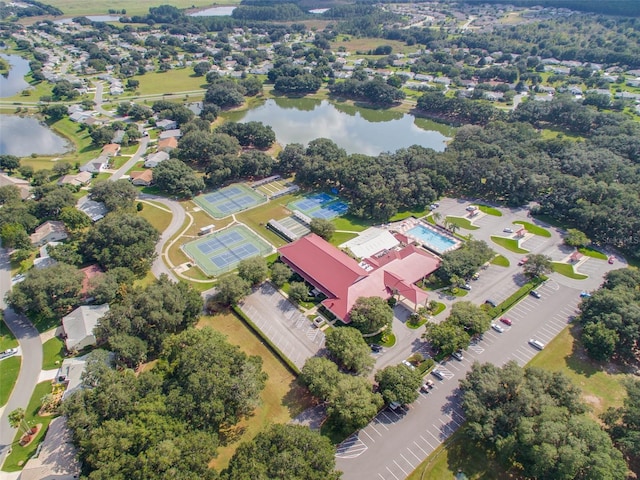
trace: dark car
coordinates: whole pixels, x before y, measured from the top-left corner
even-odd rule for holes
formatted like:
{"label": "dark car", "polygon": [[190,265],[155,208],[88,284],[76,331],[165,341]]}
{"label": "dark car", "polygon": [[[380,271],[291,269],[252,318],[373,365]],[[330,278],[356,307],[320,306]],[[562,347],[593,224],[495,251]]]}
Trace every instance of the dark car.
{"label": "dark car", "polygon": [[497,307],[497,302],[491,299],[487,299],[486,301],[485,299],[485,303],[489,305],[494,308]]}
{"label": "dark car", "polygon": [[371,344],[370,347],[372,351],[372,352],[377,353],[381,352],[383,350],[382,346],[375,344]]}
{"label": "dark car", "polygon": [[538,299],[540,299],[541,298],[541,294],[536,290],[531,290],[530,293],[530,295]]}

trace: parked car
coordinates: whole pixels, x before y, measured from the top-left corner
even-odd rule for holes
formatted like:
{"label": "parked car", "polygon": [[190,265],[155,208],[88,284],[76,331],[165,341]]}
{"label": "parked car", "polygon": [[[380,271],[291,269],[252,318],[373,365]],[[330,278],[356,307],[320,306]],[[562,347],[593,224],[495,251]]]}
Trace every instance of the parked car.
{"label": "parked car", "polygon": [[541,294],[536,290],[531,290],[530,293],[530,295],[538,299],[540,299],[541,298]]}
{"label": "parked car", "polygon": [[445,378],[443,372],[440,372],[442,371],[436,369],[431,372],[434,376],[441,380],[444,380]]}
{"label": "parked car", "polygon": [[523,258],[518,262],[518,266],[522,266],[527,263],[528,259],[529,258],[525,257]]}
{"label": "parked car", "polygon": [[612,256],[608,258],[608,262],[609,264],[613,264],[615,259],[614,258],[613,256]]}
{"label": "parked car", "polygon": [[390,408],[394,411],[395,411],[402,407],[402,406],[400,403],[396,402],[391,402],[389,405]]}
{"label": "parked car", "polygon": [[470,286],[467,282],[466,284],[460,286],[461,289],[469,291],[472,289],[471,284]]}
{"label": "parked car", "polygon": [[414,370],[415,370],[416,367],[410,362],[407,360],[403,360],[402,363],[403,364],[409,368],[409,369]]}
{"label": "parked car", "polygon": [[491,326],[492,329],[500,333],[502,333],[505,331],[503,327],[498,324],[494,323],[492,323]]}
{"label": "parked car", "polygon": [[463,358],[463,354],[461,350],[459,350],[452,353],[452,357],[453,357],[459,361],[462,361],[464,357]]}
{"label": "parked car", "polygon": [[580,297],[583,298],[590,298],[592,296],[589,292],[583,291],[580,293]]}
{"label": "parked car", "polygon": [[512,322],[509,318],[503,317],[499,320],[503,323],[509,326],[513,325],[512,324]]}
{"label": "parked car", "polygon": [[487,299],[486,301],[485,299],[485,303],[490,305],[492,307],[497,307],[497,302],[491,299]]}
{"label": "parked car", "polygon": [[477,272],[473,274],[471,278],[473,279],[471,280],[478,280],[480,276],[478,272]]}
{"label": "parked car", "polygon": [[422,385],[420,390],[425,393],[428,393],[430,389],[434,388],[434,384],[433,380],[429,379],[428,380],[427,379],[423,385]]}
{"label": "parked car", "polygon": [[372,352],[376,353],[380,353],[383,349],[383,347],[377,344],[371,344],[370,347],[372,351]]}
{"label": "parked car", "polygon": [[471,205],[467,207],[466,206],[466,211],[473,212],[477,210],[479,208],[476,206]]}
{"label": "parked car", "polygon": [[513,229],[511,228],[504,228],[503,231],[505,233],[513,233]]}
{"label": "parked car", "polygon": [[528,343],[535,348],[539,350],[543,350],[545,346],[546,345],[538,340],[533,339],[529,339]]}
{"label": "parked car", "polygon": [[16,348],[10,348],[0,352],[0,359],[6,358],[15,355],[18,351],[18,349]]}

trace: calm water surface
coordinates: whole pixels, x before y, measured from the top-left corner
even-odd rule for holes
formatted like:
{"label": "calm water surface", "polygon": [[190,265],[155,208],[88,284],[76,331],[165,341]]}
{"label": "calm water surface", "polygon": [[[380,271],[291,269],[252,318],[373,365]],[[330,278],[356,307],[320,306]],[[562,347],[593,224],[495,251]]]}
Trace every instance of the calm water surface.
{"label": "calm water surface", "polygon": [[70,149],[69,143],[63,138],[57,135],[50,129],[46,126],[40,123],[36,118],[30,117],[21,117],[13,115],[6,115],[0,114],[0,154],[8,154],[15,155],[19,157],[29,156],[33,153],[41,155],[50,155],[64,153]]}
{"label": "calm water surface", "polygon": [[234,6],[221,6],[209,8],[188,14],[190,16],[198,17],[201,16],[230,16],[236,7]]}
{"label": "calm water surface", "polygon": [[0,54],[0,58],[9,63],[10,67],[8,74],[4,75],[0,75],[0,98],[4,98],[13,96],[30,87],[29,83],[23,78],[30,72],[29,62],[23,58],[17,55],[12,55]]}
{"label": "calm water surface", "polygon": [[259,121],[271,126],[274,130],[278,141],[282,144],[298,143],[305,144],[316,138],[329,138],[349,153],[358,153],[376,156],[382,152],[390,152],[413,145],[419,145],[441,151],[445,149],[446,143],[453,135],[454,129],[448,126],[394,111],[368,109],[342,104],[335,104],[325,100],[280,98],[267,100],[263,105],[244,112],[233,112],[225,115],[229,120],[242,122]]}

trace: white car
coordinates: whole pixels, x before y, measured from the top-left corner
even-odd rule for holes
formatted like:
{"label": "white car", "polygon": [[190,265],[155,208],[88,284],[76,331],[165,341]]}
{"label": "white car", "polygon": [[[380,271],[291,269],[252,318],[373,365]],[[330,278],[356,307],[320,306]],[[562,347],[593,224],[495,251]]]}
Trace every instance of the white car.
{"label": "white car", "polygon": [[15,355],[18,351],[18,349],[16,348],[11,348],[1,352],[0,353],[0,359],[2,359]]}
{"label": "white car", "polygon": [[491,326],[492,329],[500,333],[502,333],[505,331],[503,327],[498,324],[494,323],[492,323]]}
{"label": "white car", "polygon": [[513,233],[513,229],[509,228],[504,228],[503,231],[505,233]]}
{"label": "white car", "polygon": [[529,339],[528,343],[535,348],[539,350],[543,350],[545,346],[546,345],[538,340],[533,339]]}
{"label": "white car", "polygon": [[459,350],[452,353],[452,357],[459,361],[462,361],[464,357],[463,358],[463,354],[461,350]]}
{"label": "white car", "polygon": [[416,367],[407,360],[403,360],[402,363],[403,364],[409,368],[409,369],[414,370],[415,370]]}

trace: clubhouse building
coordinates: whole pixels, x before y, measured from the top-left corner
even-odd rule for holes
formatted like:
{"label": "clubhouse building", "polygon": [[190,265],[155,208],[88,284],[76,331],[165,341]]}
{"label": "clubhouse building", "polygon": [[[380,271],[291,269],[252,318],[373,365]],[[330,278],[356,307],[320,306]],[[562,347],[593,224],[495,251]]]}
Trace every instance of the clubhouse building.
{"label": "clubhouse building", "polygon": [[349,312],[359,297],[379,297],[386,300],[395,296],[398,302],[413,312],[428,302],[427,293],[414,284],[434,272],[440,265],[440,259],[421,248],[408,244],[402,244],[392,249],[385,249],[358,262],[317,235],[310,234],[278,249],[282,261],[288,265],[306,281],[327,297],[321,304],[344,323],[349,323]]}

